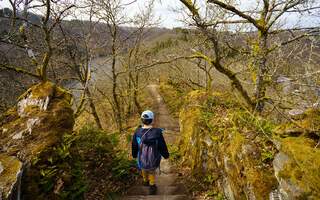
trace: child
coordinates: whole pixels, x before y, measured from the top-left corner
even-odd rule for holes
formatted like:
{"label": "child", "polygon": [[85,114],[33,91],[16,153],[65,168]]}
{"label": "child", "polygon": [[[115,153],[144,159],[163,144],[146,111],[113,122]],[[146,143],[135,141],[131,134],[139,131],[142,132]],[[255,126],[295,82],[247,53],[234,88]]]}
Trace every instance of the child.
{"label": "child", "polygon": [[133,136],[132,145],[132,154],[133,158],[138,158],[138,166],[142,173],[143,179],[143,185],[150,186],[149,189],[150,195],[155,195],[157,188],[155,184],[155,172],[157,168],[159,168],[161,160],[161,156],[165,158],[165,159],[169,158],[169,155],[165,140],[162,134],[162,129],[158,128],[153,128],[152,124],[154,119],[154,115],[152,111],[146,109],[141,115],[142,127],[137,129]]}

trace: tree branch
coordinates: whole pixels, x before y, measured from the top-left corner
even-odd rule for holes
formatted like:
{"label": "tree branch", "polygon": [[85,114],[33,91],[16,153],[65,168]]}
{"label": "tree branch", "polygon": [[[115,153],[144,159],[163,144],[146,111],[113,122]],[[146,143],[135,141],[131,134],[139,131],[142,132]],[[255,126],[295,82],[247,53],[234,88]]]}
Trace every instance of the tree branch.
{"label": "tree branch", "polygon": [[271,52],[275,50],[276,49],[289,44],[296,41],[301,39],[305,37],[312,36],[311,34],[314,33],[318,33],[320,32],[320,28],[319,30],[314,30],[307,33],[302,34],[291,39],[287,41],[281,43],[277,45],[276,45],[267,51],[270,52]]}
{"label": "tree branch", "polygon": [[215,61],[211,59],[205,55],[200,53],[201,52],[197,52],[194,56],[189,57],[191,58],[201,58],[203,59],[214,66],[216,70],[225,75],[232,81],[232,85],[239,91],[245,100],[248,105],[252,108],[254,108],[255,104],[251,99],[249,95],[245,89],[243,87],[240,81],[236,76],[236,73],[232,72],[230,69],[223,67],[220,63]]}
{"label": "tree branch", "polygon": [[187,7],[194,17],[198,18],[199,20],[200,18],[200,16],[198,10],[192,2],[191,0],[180,0],[180,2],[181,2]]}
{"label": "tree branch", "polygon": [[9,66],[5,64],[0,64],[0,69],[5,69],[11,71],[13,71],[17,73],[23,74],[36,78],[40,80],[42,78],[38,75],[33,73],[18,67]]}
{"label": "tree branch", "polygon": [[206,2],[210,3],[220,6],[220,7],[230,11],[241,17],[245,19],[251,23],[257,28],[260,30],[264,29],[263,28],[258,22],[258,21],[250,16],[239,10],[233,6],[226,4],[218,0],[209,0]]}

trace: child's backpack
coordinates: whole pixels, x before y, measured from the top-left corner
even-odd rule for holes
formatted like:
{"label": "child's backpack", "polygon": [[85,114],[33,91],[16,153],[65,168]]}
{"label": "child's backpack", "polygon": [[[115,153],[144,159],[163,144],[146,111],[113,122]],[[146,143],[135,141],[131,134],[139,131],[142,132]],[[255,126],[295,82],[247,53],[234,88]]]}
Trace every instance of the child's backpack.
{"label": "child's backpack", "polygon": [[160,165],[161,157],[161,155],[158,149],[158,140],[154,140],[154,142],[146,144],[145,142],[144,144],[144,139],[146,135],[151,129],[149,129],[143,134],[141,138],[140,148],[139,161],[140,159],[141,168],[145,170],[153,170],[157,169]]}

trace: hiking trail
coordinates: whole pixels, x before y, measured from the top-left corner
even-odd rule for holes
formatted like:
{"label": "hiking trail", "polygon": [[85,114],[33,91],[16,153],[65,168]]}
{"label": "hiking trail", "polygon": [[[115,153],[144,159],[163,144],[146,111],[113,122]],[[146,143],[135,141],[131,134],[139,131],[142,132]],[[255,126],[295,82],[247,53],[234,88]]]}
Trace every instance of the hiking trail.
{"label": "hiking trail", "polygon": [[[183,184],[178,183],[177,180],[178,175],[173,170],[169,160],[162,159],[161,164],[161,174],[159,175],[157,170],[156,180],[157,190],[157,195],[149,195],[149,187],[144,186],[140,183],[129,188],[128,193],[121,200],[186,200],[190,199],[187,195],[187,191]],[[173,145],[178,141],[179,133],[179,124],[176,119],[172,118],[159,92],[159,85],[148,85],[147,89],[154,102],[153,101],[155,112],[155,126],[165,129],[164,133],[164,137],[168,146]]]}

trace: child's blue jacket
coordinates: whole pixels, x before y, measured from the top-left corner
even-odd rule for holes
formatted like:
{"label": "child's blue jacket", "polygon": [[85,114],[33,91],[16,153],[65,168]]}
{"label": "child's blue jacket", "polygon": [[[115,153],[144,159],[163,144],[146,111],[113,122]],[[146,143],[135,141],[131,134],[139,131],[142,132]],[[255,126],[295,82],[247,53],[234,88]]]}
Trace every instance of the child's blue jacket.
{"label": "child's blue jacket", "polygon": [[[144,136],[143,141],[146,144],[151,143],[149,144],[156,142],[157,139],[158,143],[158,149],[162,157],[166,158],[165,159],[169,158],[169,154],[166,143],[162,134],[162,129],[158,128],[151,128],[151,130]],[[150,129],[138,128],[135,132],[132,139],[132,154],[133,158],[135,158],[139,157],[139,147],[141,142],[141,138],[144,134],[145,132],[149,130]],[[139,169],[141,169],[141,165],[139,159],[138,160],[138,165]]]}

